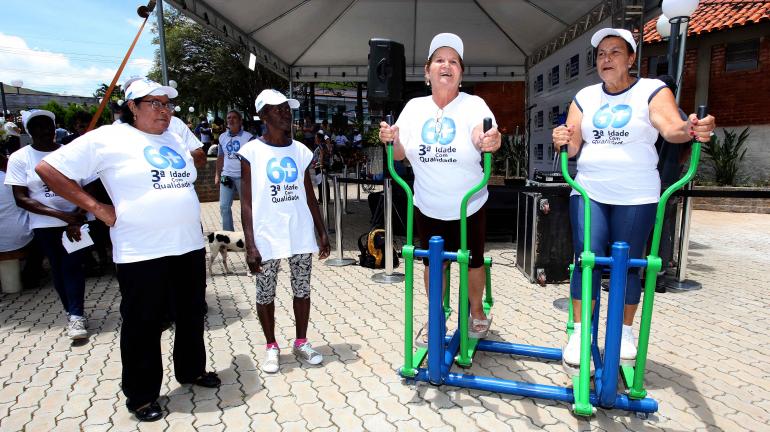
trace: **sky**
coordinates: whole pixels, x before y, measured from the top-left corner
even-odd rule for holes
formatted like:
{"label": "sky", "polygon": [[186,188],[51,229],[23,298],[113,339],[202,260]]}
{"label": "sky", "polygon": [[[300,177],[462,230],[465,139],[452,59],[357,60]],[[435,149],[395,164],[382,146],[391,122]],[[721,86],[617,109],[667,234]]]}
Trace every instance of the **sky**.
{"label": "sky", "polygon": [[[17,79],[23,81],[23,87],[35,90],[70,95],[91,96],[101,83],[110,83],[139,28],[143,20],[136,13],[137,7],[148,2],[140,0],[0,0],[0,6],[3,12],[0,22],[0,81],[10,84]],[[152,13],[118,83],[131,76],[144,75],[150,70],[157,47],[152,44],[153,34],[151,29],[156,20],[156,14]],[[165,2],[164,10],[171,7]]]}

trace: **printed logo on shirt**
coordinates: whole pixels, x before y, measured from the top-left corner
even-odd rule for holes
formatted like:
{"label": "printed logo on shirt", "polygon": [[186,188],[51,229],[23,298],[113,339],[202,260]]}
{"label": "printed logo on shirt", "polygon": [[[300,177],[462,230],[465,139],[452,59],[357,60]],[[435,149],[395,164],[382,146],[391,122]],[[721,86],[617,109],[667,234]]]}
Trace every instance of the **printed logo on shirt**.
{"label": "printed logo on shirt", "polygon": [[233,139],[225,146],[227,157],[231,159],[237,159],[237,157],[236,153],[241,147],[239,140],[235,139]]}
{"label": "printed logo on shirt", "polygon": [[152,146],[147,146],[144,150],[144,155],[149,164],[158,169],[153,169],[150,171],[153,188],[157,190],[164,189],[173,189],[193,187],[189,180],[191,175],[189,171],[177,171],[186,167],[186,163],[183,157],[174,150],[167,146],[163,146],[158,149]]}
{"label": "printed logo on shirt", "polygon": [[144,150],[144,155],[147,161],[153,166],[159,169],[165,169],[169,167],[176,169],[184,168],[186,164],[183,157],[174,150],[167,146],[162,146],[159,150],[151,146],[147,146]]}
{"label": "printed logo on shirt", "polygon": [[290,157],[284,157],[279,160],[279,158],[272,158],[268,161],[266,169],[268,179],[274,184],[269,185],[271,201],[277,203],[299,200],[300,186],[296,184],[299,176],[299,172],[296,162]]}
{"label": "printed logo on shirt", "polygon": [[47,198],[53,198],[57,196],[57,194],[51,190],[49,186],[48,185],[44,183],[43,186],[44,196]]}
{"label": "printed logo on shirt", "polygon": [[[628,124],[632,116],[632,109],[629,105],[621,104],[610,107],[609,104],[604,104],[594,115],[592,119],[593,124],[596,129],[592,130],[593,135],[592,144],[609,144],[616,145],[624,143],[624,139],[629,136],[629,132],[623,128]],[[608,128],[613,128],[609,130],[604,130]]]}
{"label": "printed logo on shirt", "polygon": [[456,134],[456,127],[453,119],[446,117],[442,117],[439,119],[428,119],[424,124],[421,131],[421,136],[423,144],[419,144],[419,160],[423,163],[456,163],[457,159],[451,156],[452,153],[456,153],[457,149],[453,146],[447,145],[454,141]]}

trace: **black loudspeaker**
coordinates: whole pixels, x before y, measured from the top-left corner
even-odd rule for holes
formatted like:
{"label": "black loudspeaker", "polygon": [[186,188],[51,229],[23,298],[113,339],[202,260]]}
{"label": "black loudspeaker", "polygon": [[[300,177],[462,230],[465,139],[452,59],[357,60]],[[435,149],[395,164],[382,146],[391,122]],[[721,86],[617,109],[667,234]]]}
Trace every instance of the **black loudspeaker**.
{"label": "black loudspeaker", "polygon": [[370,47],[369,58],[367,100],[377,102],[401,101],[405,80],[405,67],[404,46],[399,43],[385,39],[372,39],[368,42]]}

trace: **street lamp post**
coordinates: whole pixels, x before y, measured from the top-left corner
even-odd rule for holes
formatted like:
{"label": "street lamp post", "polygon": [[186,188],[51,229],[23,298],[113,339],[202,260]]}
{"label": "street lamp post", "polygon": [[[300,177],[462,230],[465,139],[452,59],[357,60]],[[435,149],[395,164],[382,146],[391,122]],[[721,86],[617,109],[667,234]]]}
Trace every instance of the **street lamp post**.
{"label": "street lamp post", "polygon": [[13,80],[12,82],[11,80],[11,84],[16,87],[17,91],[17,95],[21,94],[20,93],[20,89],[24,84],[23,80]]}
{"label": "street lamp post", "polygon": [[[675,97],[678,105],[682,86],[681,78],[684,64],[685,44],[687,33],[687,27],[691,14],[698,8],[699,0],[663,0],[662,5],[663,15],[670,17],[669,22],[671,24],[668,51],[668,71],[677,84]],[[685,196],[682,200],[682,207],[681,211],[678,248],[678,263],[675,278],[668,278],[664,280],[665,287],[680,290],[693,290],[702,288],[699,282],[686,279],[687,264],[689,245],[689,232],[692,206],[690,196]],[[684,187],[685,192],[692,189],[692,181]],[[679,28],[684,23],[684,29]]]}

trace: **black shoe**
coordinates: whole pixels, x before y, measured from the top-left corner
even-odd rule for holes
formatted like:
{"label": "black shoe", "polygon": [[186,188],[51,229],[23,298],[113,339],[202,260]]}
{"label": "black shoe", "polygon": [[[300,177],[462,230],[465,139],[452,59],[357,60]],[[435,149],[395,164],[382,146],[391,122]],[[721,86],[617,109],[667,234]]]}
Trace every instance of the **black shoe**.
{"label": "black shoe", "polygon": [[179,382],[182,384],[192,384],[208,388],[216,388],[221,385],[221,381],[215,372],[207,372],[192,381],[186,382]]}
{"label": "black shoe", "polygon": [[161,419],[164,415],[163,411],[157,401],[149,404],[141,408],[134,410],[129,408],[129,412],[132,412],[139,421],[148,422],[153,422]]}

